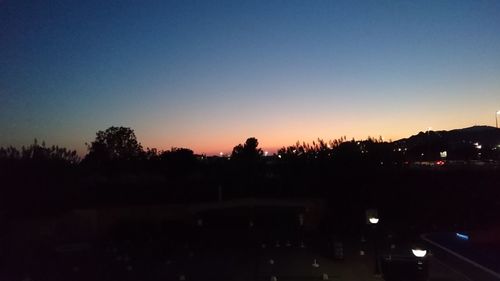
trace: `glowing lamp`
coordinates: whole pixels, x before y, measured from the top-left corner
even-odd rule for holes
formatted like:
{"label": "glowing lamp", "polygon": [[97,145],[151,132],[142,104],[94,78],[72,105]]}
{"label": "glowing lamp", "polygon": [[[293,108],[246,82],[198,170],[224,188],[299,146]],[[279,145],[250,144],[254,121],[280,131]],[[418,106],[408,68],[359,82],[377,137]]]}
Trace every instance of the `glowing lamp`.
{"label": "glowing lamp", "polygon": [[375,226],[379,221],[379,217],[377,209],[373,208],[366,210],[366,222],[367,224]]}
{"label": "glowing lamp", "polygon": [[427,250],[417,249],[412,249],[412,252],[414,256],[418,258],[422,258],[426,256],[427,252]]}

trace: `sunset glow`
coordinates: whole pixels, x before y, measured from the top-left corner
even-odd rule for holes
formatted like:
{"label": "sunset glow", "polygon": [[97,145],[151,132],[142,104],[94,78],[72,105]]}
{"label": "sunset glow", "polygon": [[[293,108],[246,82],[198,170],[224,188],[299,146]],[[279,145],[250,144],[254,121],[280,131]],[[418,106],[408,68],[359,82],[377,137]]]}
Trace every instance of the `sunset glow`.
{"label": "sunset glow", "polygon": [[256,137],[263,148],[273,152],[278,148],[300,141],[310,142],[319,138],[326,140],[342,137],[359,139],[382,136],[385,140],[403,138],[427,129],[444,130],[479,125],[495,125],[494,114],[500,106],[500,38],[498,34],[500,5],[498,1],[427,1],[395,3],[336,1],[298,2],[254,1],[237,3],[230,1],[189,3],[162,1],[144,3],[132,1],[116,5],[107,1],[71,1],[51,5],[8,0],[0,2],[0,40],[5,43],[0,50],[0,145],[27,145],[35,138],[76,149],[82,154],[86,153],[85,142],[91,142],[96,132],[113,125],[132,127],[143,146],[156,148],[187,147],[198,153],[217,154],[221,151],[227,152],[250,136]]}

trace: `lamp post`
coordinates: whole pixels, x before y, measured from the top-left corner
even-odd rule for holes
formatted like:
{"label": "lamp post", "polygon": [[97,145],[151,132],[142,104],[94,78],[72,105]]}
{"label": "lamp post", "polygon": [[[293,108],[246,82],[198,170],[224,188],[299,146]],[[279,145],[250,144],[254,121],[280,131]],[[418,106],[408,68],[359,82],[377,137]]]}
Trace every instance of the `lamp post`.
{"label": "lamp post", "polygon": [[412,250],[413,255],[417,258],[417,274],[420,278],[418,279],[425,280],[427,279],[427,271],[423,268],[425,267],[423,258],[427,255],[427,250],[423,249],[425,248],[420,247],[416,246],[418,247],[413,247]]}
{"label": "lamp post", "polygon": [[373,215],[369,217],[368,216],[368,221],[371,226],[372,226],[373,238],[374,258],[374,266],[375,264],[374,273],[376,276],[380,275],[380,271],[379,267],[378,256],[377,234],[376,225],[378,224],[379,220],[378,216]]}

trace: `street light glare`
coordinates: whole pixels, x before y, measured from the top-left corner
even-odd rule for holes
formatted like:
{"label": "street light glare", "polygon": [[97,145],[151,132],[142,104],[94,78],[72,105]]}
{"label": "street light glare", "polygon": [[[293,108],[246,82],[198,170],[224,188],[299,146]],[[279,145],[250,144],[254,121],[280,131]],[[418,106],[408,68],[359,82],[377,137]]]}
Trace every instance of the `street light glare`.
{"label": "street light glare", "polygon": [[379,218],[374,217],[370,217],[372,218],[369,218],[369,222],[372,224],[377,224],[379,222]]}
{"label": "street light glare", "polygon": [[425,257],[427,253],[427,251],[426,250],[416,249],[412,249],[412,251],[413,255],[419,258]]}

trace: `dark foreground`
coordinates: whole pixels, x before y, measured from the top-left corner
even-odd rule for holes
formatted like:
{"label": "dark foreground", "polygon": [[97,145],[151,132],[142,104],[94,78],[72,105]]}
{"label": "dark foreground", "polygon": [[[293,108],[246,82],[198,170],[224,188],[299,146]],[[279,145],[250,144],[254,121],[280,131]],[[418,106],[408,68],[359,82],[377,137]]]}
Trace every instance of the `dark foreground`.
{"label": "dark foreground", "polygon": [[[106,281],[131,280],[270,280],[273,276],[280,280],[383,280],[450,280],[473,280],[462,274],[445,258],[430,255],[425,258],[425,272],[417,270],[417,261],[411,254],[411,246],[405,237],[393,236],[389,239],[382,227],[378,236],[381,276],[375,275],[373,236],[363,230],[346,236],[317,230],[306,225],[301,226],[296,219],[297,209],[288,209],[272,216],[266,220],[266,216],[249,220],[247,216],[220,217],[216,214],[208,214],[188,225],[177,222],[171,222],[159,228],[151,228],[144,225],[131,224],[128,229],[123,227],[107,237],[90,241],[59,241],[53,240],[37,241],[11,237],[11,241],[3,240],[0,273],[0,280],[41,280],[45,281],[72,280],[101,280]],[[389,255],[393,266],[387,267]],[[224,212],[238,213],[234,210],[228,210]]]}

